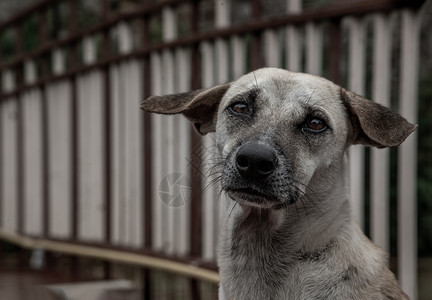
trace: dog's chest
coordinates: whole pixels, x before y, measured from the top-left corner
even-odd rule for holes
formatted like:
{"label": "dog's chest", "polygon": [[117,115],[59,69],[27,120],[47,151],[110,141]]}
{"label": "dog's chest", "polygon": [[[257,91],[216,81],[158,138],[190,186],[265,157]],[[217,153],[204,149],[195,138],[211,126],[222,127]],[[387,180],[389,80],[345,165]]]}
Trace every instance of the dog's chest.
{"label": "dog's chest", "polygon": [[247,220],[239,226],[233,228],[231,232],[227,231],[221,236],[219,252],[219,263],[222,287],[227,299],[323,299],[322,295],[330,296],[334,288],[346,279],[348,275],[340,265],[335,265],[329,262],[331,247],[326,248],[320,253],[310,253],[306,254],[295,251],[295,244],[300,236],[288,226],[276,230],[270,226],[266,226],[261,219],[259,224],[256,220]]}
{"label": "dog's chest", "polygon": [[251,299],[249,295],[253,295],[258,299],[277,299],[283,285],[289,277],[289,273],[292,268],[293,258],[286,250],[292,248],[291,242],[286,233],[286,230],[282,231],[276,230],[270,225],[266,225],[261,214],[258,219],[251,218],[242,222],[241,226],[234,227],[233,231],[226,235],[221,236],[219,252],[219,262],[222,284],[229,298],[240,299]]}
{"label": "dog's chest", "polygon": [[246,256],[232,260],[230,265],[221,266],[221,276],[223,289],[226,295],[227,299],[289,299],[329,299],[337,293],[346,282],[348,273],[352,271],[337,270],[329,268],[327,264],[323,264],[317,260],[305,260],[290,258],[284,258],[277,256],[268,255],[267,257],[258,257]]}

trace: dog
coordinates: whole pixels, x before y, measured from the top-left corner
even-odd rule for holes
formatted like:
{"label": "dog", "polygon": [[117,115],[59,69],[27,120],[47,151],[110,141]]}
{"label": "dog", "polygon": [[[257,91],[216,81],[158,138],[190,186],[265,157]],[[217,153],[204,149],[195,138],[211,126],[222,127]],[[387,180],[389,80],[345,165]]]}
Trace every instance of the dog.
{"label": "dog", "polygon": [[263,68],[243,76],[236,81],[206,89],[165,96],[153,96],[143,101],[141,109],[151,112],[165,114],[182,114],[190,120],[198,133],[216,132],[216,144],[222,190],[228,199],[228,207],[224,213],[218,244],[218,263],[220,274],[219,299],[408,299],[389,268],[387,255],[364,235],[353,218],[350,206],[347,155],[347,148],[356,143],[380,148],[399,146],[417,127],[387,108],[343,88],[321,77],[273,68]]}

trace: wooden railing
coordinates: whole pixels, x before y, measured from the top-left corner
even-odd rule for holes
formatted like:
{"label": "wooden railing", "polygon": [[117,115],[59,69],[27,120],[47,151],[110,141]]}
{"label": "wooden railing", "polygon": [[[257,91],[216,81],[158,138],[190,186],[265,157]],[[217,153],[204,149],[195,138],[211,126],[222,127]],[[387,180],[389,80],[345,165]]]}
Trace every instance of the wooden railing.
{"label": "wooden railing", "polygon": [[[223,204],[217,184],[208,186],[211,179],[206,176],[213,139],[212,134],[202,139],[194,134],[186,120],[178,116],[171,117],[151,116],[139,111],[139,103],[149,95],[180,92],[230,81],[251,70],[264,66],[274,66],[321,75],[385,105],[391,106],[391,45],[400,41],[399,70],[399,112],[412,122],[416,123],[419,29],[417,9],[424,1],[366,0],[340,2],[320,8],[302,9],[300,1],[292,0],[275,15],[265,15],[267,2],[251,1],[250,14],[244,21],[232,22],[233,10],[241,10],[240,3],[216,0],[208,10],[214,12],[214,20],[206,20],[202,11],[210,2],[172,0],[131,2],[128,8],[111,10],[109,0],[101,0],[99,16],[87,27],[79,28],[83,2],[72,0],[40,0],[0,24],[0,35],[11,44],[13,50],[0,52],[1,91],[0,96],[0,237],[29,248],[40,247],[69,254],[99,257],[103,260],[137,264],[145,268],[158,268],[209,281],[217,281],[215,254],[218,226]],[[389,251],[389,151],[372,149],[370,168],[365,168],[364,148],[359,146],[350,149],[352,202],[356,218],[364,227],[364,177],[372,178],[370,197],[371,208],[370,231],[372,239],[382,248]],[[398,172],[398,276],[404,290],[415,300],[417,291],[416,216],[416,138],[415,134],[400,147],[398,154],[400,167],[404,172]],[[165,202],[161,194],[164,188],[163,182],[171,176],[184,176],[184,206]],[[36,45],[26,50],[24,45],[31,34],[38,38]],[[32,19],[36,23],[28,34],[23,30]],[[394,28],[400,28],[397,40],[391,41]],[[200,30],[204,22],[210,29]]]}

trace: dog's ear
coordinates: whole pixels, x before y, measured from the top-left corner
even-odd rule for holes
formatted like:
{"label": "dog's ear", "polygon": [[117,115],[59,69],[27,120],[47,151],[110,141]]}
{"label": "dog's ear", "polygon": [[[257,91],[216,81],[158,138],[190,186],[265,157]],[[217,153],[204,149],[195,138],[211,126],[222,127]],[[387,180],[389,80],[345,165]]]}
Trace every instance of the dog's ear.
{"label": "dog's ear", "polygon": [[215,119],[220,102],[226,91],[228,90],[230,83],[226,84],[220,85],[211,88],[192,91],[190,92],[161,96],[152,96],[142,102],[140,108],[146,111],[163,114],[176,114],[181,113],[187,117],[193,124],[197,132],[203,135],[209,132],[215,131]]}
{"label": "dog's ear", "polygon": [[378,148],[399,146],[418,126],[410,123],[398,114],[383,106],[354,93],[341,88],[341,98],[347,108],[353,130],[352,136],[350,140],[350,144],[361,144],[378,147]]}

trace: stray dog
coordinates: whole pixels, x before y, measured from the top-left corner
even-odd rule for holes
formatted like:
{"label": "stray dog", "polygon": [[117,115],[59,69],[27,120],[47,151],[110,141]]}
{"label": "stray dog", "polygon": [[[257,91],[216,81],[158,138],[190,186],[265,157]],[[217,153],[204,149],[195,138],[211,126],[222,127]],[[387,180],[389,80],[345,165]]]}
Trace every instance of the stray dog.
{"label": "stray dog", "polygon": [[353,218],[350,206],[346,149],[354,143],[378,147],[394,147],[403,142],[417,127],[386,108],[344,89],[321,77],[272,68],[264,68],[245,75],[236,81],[206,89],[172,95],[150,97],[141,104],[141,108],[147,111],[165,114],[183,113],[201,134],[216,131],[216,145],[220,161],[221,185],[229,203],[220,232],[218,251],[218,263],[220,270],[220,281],[219,299],[407,299],[387,265],[387,256],[364,235]]}

